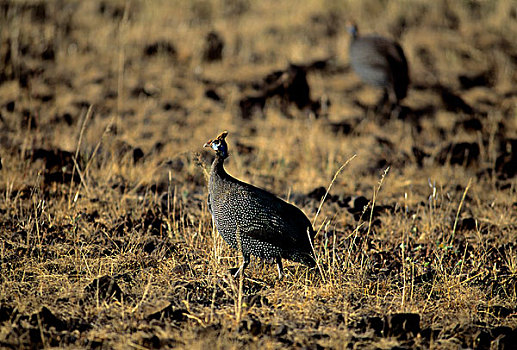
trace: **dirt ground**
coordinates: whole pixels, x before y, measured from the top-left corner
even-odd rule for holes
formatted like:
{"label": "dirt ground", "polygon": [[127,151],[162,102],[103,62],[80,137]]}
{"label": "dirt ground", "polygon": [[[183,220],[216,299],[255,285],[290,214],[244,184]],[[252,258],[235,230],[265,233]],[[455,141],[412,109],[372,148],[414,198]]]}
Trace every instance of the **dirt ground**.
{"label": "dirt ground", "polygon": [[[457,348],[510,349],[517,341],[517,2],[509,0],[459,1],[308,0],[303,2],[234,0],[152,1],[3,1],[0,9],[0,348],[258,348],[353,349]],[[228,269],[237,266],[243,258],[225,244],[213,227],[207,207],[207,178],[213,154],[201,146],[225,129],[231,153],[225,168],[234,176],[268,190],[300,207],[314,223],[319,270],[285,261],[286,276],[279,281],[274,266],[254,258],[243,279],[230,277]],[[355,19],[362,33],[378,33],[400,42],[410,63],[411,85],[399,115],[382,113],[375,105],[383,91],[364,84],[349,67],[346,19]]]}

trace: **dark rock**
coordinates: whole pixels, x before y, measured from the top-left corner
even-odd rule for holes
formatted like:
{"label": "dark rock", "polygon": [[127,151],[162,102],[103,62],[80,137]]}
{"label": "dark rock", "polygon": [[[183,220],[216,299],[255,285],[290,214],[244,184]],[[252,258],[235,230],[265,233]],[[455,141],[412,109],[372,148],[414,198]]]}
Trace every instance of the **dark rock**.
{"label": "dark rock", "polygon": [[60,119],[65,121],[67,125],[71,126],[73,123],[73,118],[71,114],[67,112],[68,113],[64,113],[59,119]]}
{"label": "dark rock", "polygon": [[517,308],[509,308],[504,306],[498,305],[489,306],[481,305],[479,306],[478,307],[478,312],[480,312],[492,315],[495,317],[505,318],[511,315],[513,316],[517,316]]}
{"label": "dark rock", "polygon": [[156,240],[151,238],[145,243],[143,247],[143,251],[149,254],[153,252],[156,248],[157,247],[156,242]]}
{"label": "dark rock", "polygon": [[10,102],[6,103],[5,108],[6,106],[7,111],[12,112],[14,111],[15,107],[15,101],[8,101]]}
{"label": "dark rock", "polygon": [[243,98],[239,101],[240,114],[243,119],[250,119],[256,114],[262,114],[265,106],[266,100],[266,96],[261,95],[257,96],[247,96]]}
{"label": "dark rock", "polygon": [[[421,119],[425,117],[429,118],[433,117],[436,113],[437,107],[433,105],[428,105],[418,108],[411,108],[410,110],[402,111],[399,115],[399,119],[407,120],[413,123],[418,132],[420,132],[421,126],[418,122]],[[402,106],[403,110],[405,106]]]}
{"label": "dark rock", "polygon": [[78,184],[81,180],[80,176],[78,172],[67,171],[63,171],[57,170],[58,171],[46,172],[44,173],[43,178],[45,184],[59,183],[60,184],[70,184],[72,181]]}
{"label": "dark rock", "polygon": [[336,134],[341,134],[346,135],[350,134],[353,128],[352,129],[352,124],[347,122],[337,122],[335,123],[330,123],[329,125],[331,129],[332,132]]}
{"label": "dark rock", "polygon": [[[163,229],[166,225],[161,214],[159,212],[155,212],[151,209],[148,209],[142,218],[142,223],[144,228],[152,235],[160,235]],[[164,244],[164,241],[160,242]]]}
{"label": "dark rock", "polygon": [[241,321],[240,327],[239,328],[239,332],[242,333],[248,333],[253,336],[257,336],[262,333],[262,324],[255,316],[251,315],[245,320]]}
{"label": "dark rock", "polygon": [[422,329],[420,332],[420,336],[428,341],[438,339],[439,336],[441,331],[439,330],[441,329],[433,329],[429,327],[428,328]]}
{"label": "dark rock", "polygon": [[480,330],[475,336],[473,343],[475,349],[490,349],[490,345],[493,339],[493,338],[489,332],[485,330]]}
{"label": "dark rock", "polygon": [[26,5],[30,11],[32,19],[34,22],[43,23],[47,20],[48,16],[46,4],[44,1],[38,2],[34,1],[36,2],[29,3]]}
{"label": "dark rock", "polygon": [[98,8],[98,12],[103,15],[109,17],[110,17],[114,20],[120,20],[123,18],[125,11],[124,6],[114,2],[110,1],[101,1],[99,4]]}
{"label": "dark rock", "polygon": [[150,84],[143,84],[135,87],[131,90],[131,96],[135,98],[142,97],[153,97],[158,95],[159,93],[159,89],[154,86]]}
{"label": "dark rock", "polygon": [[362,196],[356,196],[352,198],[352,204],[351,208],[355,211],[363,211],[366,206],[369,205],[370,202],[366,197]]}
{"label": "dark rock", "polygon": [[494,74],[494,71],[487,71],[479,73],[467,75],[469,74],[459,75],[458,79],[462,88],[467,90],[478,86],[482,86],[491,87]]}
{"label": "dark rock", "polygon": [[155,42],[147,45],[144,49],[144,55],[147,56],[153,56],[159,54],[172,57],[172,58],[176,58],[177,52],[177,51],[173,44],[167,41],[157,41]]}
{"label": "dark rock", "polygon": [[102,348],[103,344],[103,340],[86,339],[85,346],[92,349],[97,349]]}
{"label": "dark rock", "polygon": [[478,131],[482,131],[482,124],[480,120],[477,118],[473,117],[462,121],[457,121],[454,127],[454,131],[456,132],[461,128],[462,128],[467,131],[474,132]]}
{"label": "dark rock", "polygon": [[511,309],[503,306],[497,305],[495,305],[491,307],[492,313],[497,317],[501,317],[503,318],[508,317],[508,316],[513,314],[513,315],[517,316],[517,308]]}
{"label": "dark rock", "polygon": [[380,148],[386,149],[390,151],[392,151],[395,147],[394,143],[388,139],[380,137],[375,137],[377,144],[382,147]]}
{"label": "dark rock", "polygon": [[14,308],[6,305],[1,305],[0,308],[0,322],[8,321],[9,320],[13,318],[17,313]]}
{"label": "dark rock", "polygon": [[310,87],[306,78],[307,70],[305,67],[291,64],[288,69],[279,76],[277,80],[270,85],[268,87],[269,96],[279,95],[284,104],[293,103],[300,109],[309,108],[318,117],[320,106],[319,101],[313,101],[310,96]]}
{"label": "dark rock", "polygon": [[73,105],[79,109],[86,109],[86,110],[92,105],[89,101],[83,100],[77,100],[73,102]]}
{"label": "dark rock", "polygon": [[150,153],[155,154],[155,153],[159,153],[163,150],[164,144],[163,142],[157,141],[152,147]]}
{"label": "dark rock", "polygon": [[19,74],[18,78],[19,84],[21,88],[27,88],[33,73],[27,70],[22,70]]}
{"label": "dark rock", "polygon": [[492,345],[496,345],[497,349],[514,349],[517,342],[517,328],[513,329],[509,327],[505,326],[499,326],[494,328],[491,332],[493,339]]}
{"label": "dark rock", "polygon": [[40,327],[32,327],[28,329],[28,338],[26,334],[26,336],[24,340],[29,341],[27,342],[31,345],[32,349],[39,349],[43,348],[43,343],[42,334],[43,332],[38,328]]}
{"label": "dark rock", "polygon": [[369,205],[370,201],[366,198],[363,196],[355,196],[351,197],[349,196],[340,201],[337,202],[339,206],[347,208],[347,209],[351,214],[356,215],[356,214],[360,215],[365,211],[365,207]]}
{"label": "dark rock", "polygon": [[373,330],[375,335],[378,336],[382,336],[384,330],[385,324],[384,320],[380,317],[368,317],[366,320],[366,327],[369,329]]}
{"label": "dark rock", "polygon": [[286,346],[286,347],[291,348],[293,347],[294,343],[292,340],[284,338],[285,337],[278,337],[277,340],[278,341]]}
{"label": "dark rock", "polygon": [[38,148],[32,151],[32,160],[42,159],[45,161],[46,169],[58,168],[72,164],[73,164],[73,159],[74,155],[70,152],[66,151],[63,151],[59,149],[50,150]]}
{"label": "dark rock", "polygon": [[477,222],[474,218],[470,217],[466,218],[464,218],[459,221],[457,226],[457,230],[459,231],[463,231],[476,230],[477,228]]}
{"label": "dark rock", "polygon": [[474,114],[473,108],[466,103],[460,96],[454,93],[449,89],[444,86],[438,85],[434,87],[440,94],[441,99],[444,106],[448,111],[464,113],[468,115]]}
{"label": "dark rock", "polygon": [[184,167],[184,163],[181,159],[177,158],[172,159],[168,160],[167,161],[162,164],[177,172],[181,172],[182,171]]}
{"label": "dark rock", "polygon": [[430,156],[430,155],[419,148],[415,146],[412,147],[412,152],[416,160],[418,166],[421,167],[423,166],[423,160],[428,157]]}
{"label": "dark rock", "polygon": [[42,60],[46,60],[53,61],[55,60],[55,51],[53,46],[51,45],[47,45],[47,46],[43,52],[42,51],[41,56]]}
{"label": "dark rock", "polygon": [[224,42],[220,35],[217,32],[213,31],[208,33],[205,39],[205,46],[203,52],[203,61],[208,62],[220,61],[222,58],[222,54],[224,46]]}
{"label": "dark rock", "polygon": [[468,166],[472,165],[477,162],[480,155],[480,149],[478,143],[471,143],[463,142],[461,143],[452,143],[442,148],[437,157],[437,162],[443,165],[448,161],[452,165],[456,164],[459,165]]}
{"label": "dark rock", "polygon": [[273,72],[267,75],[256,87],[259,91],[248,96],[243,97],[239,102],[239,106],[241,110],[241,115],[243,119],[249,119],[255,111],[262,112],[267,100],[276,97],[280,99],[281,108],[285,116],[289,116],[287,109],[290,104],[295,104],[298,109],[307,109],[314,113],[318,117],[321,110],[321,102],[312,100],[310,96],[310,87],[307,80],[307,72],[310,68],[310,64],[305,66],[292,64],[286,69]]}
{"label": "dark rock", "polygon": [[310,192],[307,195],[307,197],[320,201],[322,200],[326,193],[326,188],[321,186],[314,189]]}
{"label": "dark rock", "polygon": [[414,336],[420,332],[420,315],[413,313],[399,313],[397,314],[393,314],[387,317],[387,328],[386,335],[391,336],[398,337],[402,339],[408,339]]}
{"label": "dark rock", "polygon": [[310,96],[310,88],[306,76],[306,71],[303,67],[291,64],[287,72],[287,76],[283,75],[280,78],[280,80],[285,79],[284,83],[277,94],[283,94],[289,102],[294,102],[299,109],[301,109],[312,104]]}
{"label": "dark rock", "polygon": [[184,110],[184,108],[181,104],[174,102],[165,102],[162,108],[166,111],[179,111]]}
{"label": "dark rock", "polygon": [[363,333],[371,331],[377,336],[383,336],[385,328],[385,320],[378,316],[364,316],[356,322],[353,322],[349,327]]}
{"label": "dark rock", "polygon": [[144,157],[144,153],[141,148],[137,147],[133,149],[133,153],[132,155],[133,159],[133,163],[135,164],[137,163]]}
{"label": "dark rock", "polygon": [[147,337],[143,338],[143,345],[147,348],[153,349],[157,349],[162,348],[162,344],[160,338],[156,335],[152,335],[151,337]]}
{"label": "dark rock", "polygon": [[235,145],[238,153],[242,155],[243,154],[248,155],[252,153],[255,149],[255,147],[247,145],[244,144],[238,141],[237,141]]}
{"label": "dark rock", "polygon": [[260,321],[258,320],[250,320],[248,323],[248,330],[251,335],[256,336],[260,334],[261,332],[262,325]]}
{"label": "dark rock", "polygon": [[206,97],[213,100],[217,102],[221,102],[222,100],[221,98],[214,89],[207,89],[205,92],[205,97]]}
{"label": "dark rock", "polygon": [[184,322],[189,318],[185,315],[189,314],[187,310],[179,308],[174,308],[170,302],[162,302],[157,305],[149,310],[144,317],[147,321],[154,320],[161,320],[166,319],[170,321],[179,322]]}
{"label": "dark rock", "polygon": [[47,307],[43,306],[41,310],[37,313],[33,314],[30,319],[31,324],[38,327],[40,323],[47,329],[54,327],[58,331],[62,331],[68,328],[67,324],[63,321],[54,315]]}
{"label": "dark rock", "polygon": [[501,141],[499,147],[500,153],[496,160],[495,165],[495,170],[498,175],[498,179],[509,179],[515,177],[517,174],[517,139],[506,139]]}
{"label": "dark rock", "polygon": [[94,279],[89,285],[85,287],[84,291],[87,297],[95,300],[96,298],[103,300],[115,299],[121,301],[124,295],[124,294],[117,283],[114,277],[106,275],[99,278]]}

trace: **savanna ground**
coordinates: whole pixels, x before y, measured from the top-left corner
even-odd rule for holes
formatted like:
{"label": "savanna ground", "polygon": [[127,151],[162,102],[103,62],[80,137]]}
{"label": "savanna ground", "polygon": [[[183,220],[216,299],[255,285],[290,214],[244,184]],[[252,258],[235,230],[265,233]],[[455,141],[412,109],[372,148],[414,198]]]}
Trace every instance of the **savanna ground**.
{"label": "savanna ground", "polygon": [[[513,1],[358,1],[311,0],[302,2],[229,0],[157,1],[0,1],[0,192],[0,348],[82,347],[89,348],[316,348],[510,348],[517,343],[517,113],[517,4]],[[206,204],[206,178],[213,155],[201,146],[226,128],[229,132],[229,173],[268,190],[300,206],[319,230],[314,244],[322,273],[285,261],[287,276],[278,282],[275,268],[254,258],[243,280],[230,277],[227,270],[239,264],[239,253],[229,249],[213,228]],[[348,67],[346,18],[355,18],[363,33],[376,32],[399,40],[409,60],[412,82],[402,116],[385,118],[373,109],[381,91],[364,85]],[[299,108],[284,95],[270,97],[244,119],[238,101],[258,94],[264,77],[293,63],[307,67],[317,60],[325,63],[306,70],[312,100],[320,104],[320,109]],[[211,50],[207,47],[206,36],[213,30]],[[332,184],[318,215],[321,198]]]}

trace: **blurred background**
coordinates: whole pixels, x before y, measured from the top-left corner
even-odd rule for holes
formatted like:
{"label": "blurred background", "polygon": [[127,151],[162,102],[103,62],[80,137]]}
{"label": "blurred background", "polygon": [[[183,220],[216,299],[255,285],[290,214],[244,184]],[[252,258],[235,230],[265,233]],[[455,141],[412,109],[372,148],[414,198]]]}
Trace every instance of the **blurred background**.
{"label": "blurred background", "polygon": [[[103,140],[102,148],[119,160],[133,153],[156,156],[161,159],[187,152],[199,151],[201,144],[224,129],[235,132],[243,144],[257,146],[259,156],[233,163],[245,175],[249,166],[256,169],[264,168],[265,158],[284,158],[286,152],[292,155],[292,174],[304,163],[327,180],[334,170],[329,164],[342,161],[360,150],[370,150],[356,161],[353,169],[367,174],[388,164],[420,165],[429,155],[443,165],[450,152],[460,155],[451,162],[458,164],[481,160],[484,167],[493,167],[497,157],[506,152],[507,143],[516,133],[517,6],[514,1],[387,1],[377,0],[355,1],[312,0],[301,3],[286,1],[211,0],[203,1],[3,1],[0,12],[2,18],[0,56],[0,96],[3,149],[29,152],[34,147],[74,152],[88,107],[92,106],[92,115],[81,139],[81,149],[90,156],[104,133],[114,135]],[[359,25],[360,34],[376,33],[400,43],[408,60],[411,82],[407,98],[402,101],[403,109],[398,117],[379,114],[374,108],[383,90],[364,84],[349,67],[348,52],[350,38],[346,30],[346,21],[352,19]],[[308,190],[307,175],[302,171],[293,181]],[[277,190],[287,187],[285,183],[279,183]]]}

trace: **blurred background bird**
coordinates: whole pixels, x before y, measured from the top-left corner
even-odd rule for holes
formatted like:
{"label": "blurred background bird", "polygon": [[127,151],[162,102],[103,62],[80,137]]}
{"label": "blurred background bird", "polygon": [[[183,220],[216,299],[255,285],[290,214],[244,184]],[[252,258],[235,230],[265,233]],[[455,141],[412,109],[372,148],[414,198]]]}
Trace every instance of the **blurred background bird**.
{"label": "blurred background bird", "polygon": [[349,50],[349,59],[351,67],[355,72],[365,83],[382,88],[385,91],[377,107],[384,112],[387,105],[389,113],[398,113],[400,107],[400,103],[407,95],[408,87],[410,82],[408,64],[402,48],[397,42],[375,34],[360,36],[358,27],[354,21],[347,22],[347,29],[351,36],[351,40]]}

